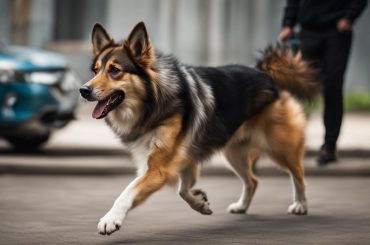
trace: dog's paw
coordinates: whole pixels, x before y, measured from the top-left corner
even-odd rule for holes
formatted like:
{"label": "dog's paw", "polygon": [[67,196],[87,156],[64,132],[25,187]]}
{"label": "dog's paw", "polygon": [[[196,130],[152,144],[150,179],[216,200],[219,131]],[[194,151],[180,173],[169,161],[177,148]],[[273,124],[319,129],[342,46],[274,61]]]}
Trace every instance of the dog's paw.
{"label": "dog's paw", "polygon": [[104,235],[109,235],[118,230],[119,230],[122,225],[123,219],[124,218],[120,215],[112,213],[114,212],[109,211],[105,216],[101,218],[99,222],[97,227],[99,234]]}
{"label": "dog's paw", "polygon": [[234,202],[236,203],[231,203],[228,207],[228,209],[227,209],[229,213],[239,214],[243,214],[246,213],[247,209],[246,205],[243,205],[245,204],[238,202]]}
{"label": "dog's paw", "polygon": [[193,206],[192,204],[193,209],[194,209],[202,214],[206,215],[210,215],[214,212],[210,209],[209,205],[211,204],[209,204],[207,196],[205,192],[199,189],[195,189],[191,190],[191,193],[195,200],[195,202]]}
{"label": "dog's paw", "polygon": [[199,189],[192,189],[191,192],[192,195],[196,197],[200,200],[203,201],[208,202],[208,199],[206,194],[203,190]]}
{"label": "dog's paw", "polygon": [[308,211],[307,204],[306,202],[300,202],[296,201],[291,205],[289,206],[288,211],[289,214],[300,215],[306,215]]}

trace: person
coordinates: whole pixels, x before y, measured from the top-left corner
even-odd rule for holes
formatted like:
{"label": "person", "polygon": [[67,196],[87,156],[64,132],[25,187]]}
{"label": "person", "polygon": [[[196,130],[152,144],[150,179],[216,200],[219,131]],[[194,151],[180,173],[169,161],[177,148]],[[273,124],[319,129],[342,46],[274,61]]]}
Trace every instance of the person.
{"label": "person", "polygon": [[320,149],[317,161],[320,166],[326,165],[336,160],[336,146],[339,135],[342,122],[343,112],[343,91],[344,75],[349,57],[353,33],[353,26],[356,20],[361,14],[367,4],[367,0],[287,0],[283,15],[282,28],[278,38],[283,41],[287,41],[294,36],[294,28],[296,24],[300,24],[300,31],[299,35],[302,54],[305,59],[310,61],[320,72],[320,76],[323,83],[323,93],[324,109],[323,118],[325,130],[324,142]]}

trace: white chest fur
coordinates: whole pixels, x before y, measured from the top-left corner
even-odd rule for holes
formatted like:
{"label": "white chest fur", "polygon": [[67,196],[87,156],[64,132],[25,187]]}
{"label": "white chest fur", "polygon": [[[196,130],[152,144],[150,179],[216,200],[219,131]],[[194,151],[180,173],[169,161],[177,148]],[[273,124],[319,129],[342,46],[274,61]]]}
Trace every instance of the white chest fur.
{"label": "white chest fur", "polygon": [[128,148],[132,155],[133,160],[135,164],[137,167],[137,174],[138,176],[142,176],[145,172],[147,169],[148,165],[147,163],[150,153],[155,142],[156,137],[155,136],[155,132],[150,132],[141,137],[134,142],[127,144]]}

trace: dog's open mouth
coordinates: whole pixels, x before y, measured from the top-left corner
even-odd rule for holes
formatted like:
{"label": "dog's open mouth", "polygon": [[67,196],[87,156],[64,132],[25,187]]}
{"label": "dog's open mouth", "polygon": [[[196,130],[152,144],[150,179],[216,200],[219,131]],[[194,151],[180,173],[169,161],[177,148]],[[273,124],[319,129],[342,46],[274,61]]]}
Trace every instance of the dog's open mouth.
{"label": "dog's open mouth", "polygon": [[126,94],[122,91],[115,91],[107,98],[103,100],[98,101],[98,102],[94,109],[92,113],[92,117],[96,119],[101,119],[105,117],[108,113],[114,109],[120,104],[123,102],[125,95]]}

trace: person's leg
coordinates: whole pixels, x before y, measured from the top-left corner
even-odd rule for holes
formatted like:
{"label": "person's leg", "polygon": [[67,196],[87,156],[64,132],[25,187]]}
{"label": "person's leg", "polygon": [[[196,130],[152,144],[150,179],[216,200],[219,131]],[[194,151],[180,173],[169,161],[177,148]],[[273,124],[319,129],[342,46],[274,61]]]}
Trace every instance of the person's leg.
{"label": "person's leg", "polygon": [[343,92],[344,76],[349,56],[352,38],[352,33],[349,32],[345,33],[340,33],[336,31],[332,31],[325,33],[325,53],[323,71],[325,75],[324,86],[324,115],[325,137],[325,141],[322,150],[327,154],[327,158],[318,159],[320,164],[324,164],[329,162],[335,160],[336,143],[339,135],[342,122],[343,112]]}
{"label": "person's leg", "polygon": [[[301,49],[303,57],[307,61],[311,62],[312,66],[318,70],[320,75],[320,79],[323,84],[325,84],[325,78],[324,61],[324,57],[325,50],[323,33],[321,32],[310,31],[302,30],[300,34],[301,44]],[[320,152],[318,158],[319,163],[328,161],[326,159],[332,158],[326,154],[326,150],[325,152],[322,146]],[[323,97],[325,97],[324,89],[323,92]]]}
{"label": "person's leg", "polygon": [[302,30],[299,35],[301,43],[300,46],[301,51],[304,59],[308,61],[316,68],[317,68],[320,72],[322,67],[323,63],[322,63],[324,56],[323,57],[324,49],[324,44],[322,36],[320,32],[310,31],[306,30]]}

